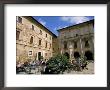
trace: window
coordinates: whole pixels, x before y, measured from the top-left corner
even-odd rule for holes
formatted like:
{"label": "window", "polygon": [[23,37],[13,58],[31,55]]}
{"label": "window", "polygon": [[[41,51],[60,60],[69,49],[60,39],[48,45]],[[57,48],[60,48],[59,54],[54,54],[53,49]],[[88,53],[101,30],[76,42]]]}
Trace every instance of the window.
{"label": "window", "polygon": [[45,56],[47,56],[47,53],[45,53]]}
{"label": "window", "polygon": [[76,38],[78,35],[79,34],[76,34]]}
{"label": "window", "polygon": [[46,49],[47,47],[47,41],[45,47]]}
{"label": "window", "polygon": [[47,38],[47,33],[46,36]]}
{"label": "window", "polygon": [[34,43],[33,42],[33,37],[31,36],[30,40],[30,44]]}
{"label": "window", "polygon": [[77,46],[77,42],[74,42],[74,47],[76,50]]}
{"label": "window", "polygon": [[39,45],[41,45],[41,38],[39,41]]}
{"label": "window", "polygon": [[89,40],[85,41],[85,47],[89,47],[89,42],[87,41]]}
{"label": "window", "polygon": [[50,39],[51,41],[51,37],[50,35]]}
{"label": "window", "polygon": [[63,37],[66,38],[66,36]]}
{"label": "window", "polygon": [[67,49],[67,42],[64,42],[64,49]]}
{"label": "window", "polygon": [[22,18],[20,17],[18,17],[18,22],[21,23],[22,23]]}
{"label": "window", "polygon": [[42,31],[40,29],[40,33],[42,36]]}
{"label": "window", "polygon": [[16,40],[19,40],[20,31],[16,31]]}
{"label": "window", "polygon": [[51,45],[50,43],[50,47],[51,49]]}
{"label": "window", "polygon": [[32,30],[34,30],[34,26],[32,24]]}
{"label": "window", "polygon": [[29,55],[32,55],[32,51],[29,51]]}

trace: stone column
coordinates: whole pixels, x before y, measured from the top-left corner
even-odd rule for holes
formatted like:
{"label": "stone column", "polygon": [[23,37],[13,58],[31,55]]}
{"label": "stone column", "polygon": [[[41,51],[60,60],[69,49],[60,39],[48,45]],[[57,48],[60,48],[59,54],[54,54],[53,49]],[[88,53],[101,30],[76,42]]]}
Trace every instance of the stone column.
{"label": "stone column", "polygon": [[85,55],[84,54],[82,45],[82,41],[80,37],[80,43],[81,47],[80,45],[81,49],[81,56]]}
{"label": "stone column", "polygon": [[60,54],[62,54],[62,48],[60,48]]}
{"label": "stone column", "polygon": [[73,49],[71,48],[69,49],[70,53],[70,60],[72,57]]}
{"label": "stone column", "polygon": [[74,58],[74,43],[73,41],[72,46],[73,47],[72,54],[72,58]]}
{"label": "stone column", "polygon": [[72,42],[70,40],[69,45],[69,49],[70,59],[72,59],[73,49]]}

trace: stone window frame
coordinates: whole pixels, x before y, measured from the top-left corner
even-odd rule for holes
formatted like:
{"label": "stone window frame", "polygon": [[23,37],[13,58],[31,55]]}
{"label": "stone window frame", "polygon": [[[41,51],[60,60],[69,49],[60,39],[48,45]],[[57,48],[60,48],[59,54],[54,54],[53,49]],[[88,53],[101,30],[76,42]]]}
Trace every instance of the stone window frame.
{"label": "stone window frame", "polygon": [[30,40],[30,44],[33,44],[33,36],[31,36]]}
{"label": "stone window frame", "polygon": [[47,53],[45,53],[45,56],[47,56]]}
{"label": "stone window frame", "polygon": [[63,42],[64,46],[64,49],[67,49],[68,48],[67,41],[65,41]]}
{"label": "stone window frame", "polygon": [[31,50],[29,51],[28,52],[28,56],[32,56],[33,55],[33,51]]}
{"label": "stone window frame", "polygon": [[22,24],[22,17],[19,17],[18,15],[17,22]]}
{"label": "stone window frame", "polygon": [[35,29],[33,24],[32,26],[32,30],[34,30]]}
{"label": "stone window frame", "polygon": [[42,43],[42,39],[39,39],[39,47]]}
{"label": "stone window frame", "polygon": [[78,34],[76,34],[76,37],[78,37]]}
{"label": "stone window frame", "polygon": [[50,42],[50,50],[52,46]]}
{"label": "stone window frame", "polygon": [[45,47],[46,48],[47,48],[47,44],[48,44],[46,40]]}
{"label": "stone window frame", "polygon": [[[20,35],[20,31],[18,30],[16,30],[16,40],[19,40]],[[18,34],[19,31],[19,36]]]}
{"label": "stone window frame", "polygon": [[89,40],[85,40],[85,48],[89,48],[90,47]]}
{"label": "stone window frame", "polygon": [[46,34],[46,39],[47,37],[47,32]]}
{"label": "stone window frame", "polygon": [[74,41],[74,49],[77,49],[77,41]]}
{"label": "stone window frame", "polygon": [[42,34],[42,31],[41,29],[39,34],[43,35]]}

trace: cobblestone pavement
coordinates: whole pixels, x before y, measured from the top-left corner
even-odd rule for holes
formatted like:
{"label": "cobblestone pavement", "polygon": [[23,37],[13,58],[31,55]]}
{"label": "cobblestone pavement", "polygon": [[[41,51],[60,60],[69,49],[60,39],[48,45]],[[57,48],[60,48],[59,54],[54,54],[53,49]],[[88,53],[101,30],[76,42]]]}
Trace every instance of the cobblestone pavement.
{"label": "cobblestone pavement", "polygon": [[[94,74],[94,63],[90,62],[87,66],[88,69],[84,69],[83,71],[72,71],[68,72],[66,71],[62,74]],[[30,74],[34,74],[39,75],[41,74],[40,71],[39,72],[37,67],[34,71],[33,68],[30,73]],[[22,72],[18,73],[21,74],[27,75],[26,74],[28,73]]]}
{"label": "cobblestone pavement", "polygon": [[40,70],[39,72],[37,67],[36,69],[31,69],[31,72],[30,73],[22,72],[18,73],[21,74],[26,75],[29,74],[35,74],[40,75],[41,74]]}
{"label": "cobblestone pavement", "polygon": [[72,71],[68,73],[69,72],[64,72],[64,74],[94,74],[94,62],[93,64],[92,62],[87,65],[88,70],[86,69],[85,68],[82,72],[80,71]]}

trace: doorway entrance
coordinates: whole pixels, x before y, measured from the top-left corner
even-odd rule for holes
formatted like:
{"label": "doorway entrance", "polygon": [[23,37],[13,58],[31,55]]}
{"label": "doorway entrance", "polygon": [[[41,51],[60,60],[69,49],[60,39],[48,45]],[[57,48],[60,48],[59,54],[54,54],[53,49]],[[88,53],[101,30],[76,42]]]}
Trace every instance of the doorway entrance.
{"label": "doorway entrance", "polygon": [[41,52],[38,52],[38,60],[41,60]]}
{"label": "doorway entrance", "polygon": [[93,60],[93,53],[91,51],[87,51],[86,50],[85,55],[88,61],[89,60]]}
{"label": "doorway entrance", "polygon": [[79,58],[80,56],[79,52],[74,52],[74,56],[75,58]]}

